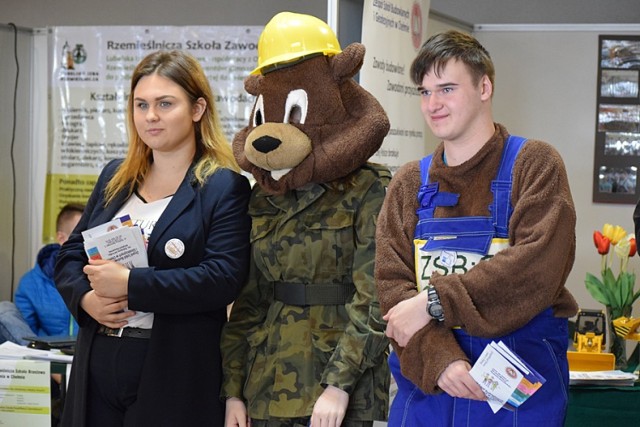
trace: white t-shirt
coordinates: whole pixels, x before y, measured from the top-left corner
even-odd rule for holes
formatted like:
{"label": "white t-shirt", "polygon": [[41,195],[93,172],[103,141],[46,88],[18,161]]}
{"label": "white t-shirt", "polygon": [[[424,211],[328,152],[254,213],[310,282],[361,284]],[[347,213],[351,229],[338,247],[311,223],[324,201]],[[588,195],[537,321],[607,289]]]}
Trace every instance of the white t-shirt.
{"label": "white t-shirt", "polygon": [[[150,203],[146,203],[135,192],[116,214],[114,218],[120,217],[124,215],[129,215],[134,225],[138,225],[142,229],[145,245],[148,245],[149,239],[157,221],[168,205],[172,198],[171,196]],[[128,325],[124,327],[134,327],[147,329],[151,329],[153,325],[154,313],[137,311],[135,315],[128,319]]]}

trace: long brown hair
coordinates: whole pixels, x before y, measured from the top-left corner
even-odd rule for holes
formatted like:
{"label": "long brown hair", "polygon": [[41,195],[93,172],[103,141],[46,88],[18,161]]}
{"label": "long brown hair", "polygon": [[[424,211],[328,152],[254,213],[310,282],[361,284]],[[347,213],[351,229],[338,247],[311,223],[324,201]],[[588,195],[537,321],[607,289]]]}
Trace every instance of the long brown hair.
{"label": "long brown hair", "polygon": [[222,130],[213,94],[205,73],[197,60],[187,52],[175,51],[157,51],[146,56],[136,67],[132,74],[130,92],[127,109],[127,124],[129,147],[127,155],[105,189],[105,204],[111,203],[116,194],[126,189],[130,196],[136,187],[142,184],[152,162],[152,151],[141,139],[135,127],[133,116],[134,101],[133,92],[142,77],[154,74],[167,78],[182,87],[193,105],[200,97],[206,101],[206,109],[200,120],[194,124],[196,139],[196,164],[192,171],[196,181],[201,184],[221,166],[238,172],[239,168],[234,157],[230,146]]}

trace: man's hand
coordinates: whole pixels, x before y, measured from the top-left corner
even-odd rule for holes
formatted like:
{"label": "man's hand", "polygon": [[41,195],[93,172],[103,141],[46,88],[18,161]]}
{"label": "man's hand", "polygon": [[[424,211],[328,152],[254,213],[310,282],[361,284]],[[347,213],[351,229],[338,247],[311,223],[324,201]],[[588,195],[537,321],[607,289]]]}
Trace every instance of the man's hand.
{"label": "man's hand", "polygon": [[437,384],[439,388],[452,397],[456,397],[477,400],[487,400],[482,390],[469,373],[471,367],[467,361],[459,360],[450,364],[443,372],[438,379]]}
{"label": "man's hand", "polygon": [[385,332],[388,337],[396,341],[401,347],[405,347],[414,334],[428,324],[432,317],[426,312],[427,302],[427,292],[421,292],[412,298],[402,301],[388,311],[382,318],[388,323]]}
{"label": "man's hand", "polygon": [[231,397],[226,400],[225,427],[250,427],[251,425],[250,418],[248,417],[246,407],[244,403],[241,399],[235,397]]}
{"label": "man's hand", "polygon": [[313,427],[339,427],[344,419],[349,401],[349,395],[344,391],[334,386],[328,385],[316,402],[313,409],[310,426]]}

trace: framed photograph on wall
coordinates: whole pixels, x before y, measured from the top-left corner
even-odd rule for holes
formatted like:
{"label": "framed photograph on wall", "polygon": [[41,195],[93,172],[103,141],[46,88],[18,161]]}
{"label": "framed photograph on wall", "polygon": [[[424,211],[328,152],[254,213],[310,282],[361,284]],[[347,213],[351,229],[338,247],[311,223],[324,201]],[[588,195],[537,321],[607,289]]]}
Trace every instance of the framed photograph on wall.
{"label": "framed photograph on wall", "polygon": [[640,189],[637,185],[640,162],[640,36],[600,35],[599,40],[599,49],[595,141],[593,188],[593,202],[636,204],[640,197]]}
{"label": "framed photograph on wall", "polygon": [[600,81],[600,93],[602,97],[625,98],[638,98],[638,72],[634,70],[622,70],[602,69],[602,77]]}

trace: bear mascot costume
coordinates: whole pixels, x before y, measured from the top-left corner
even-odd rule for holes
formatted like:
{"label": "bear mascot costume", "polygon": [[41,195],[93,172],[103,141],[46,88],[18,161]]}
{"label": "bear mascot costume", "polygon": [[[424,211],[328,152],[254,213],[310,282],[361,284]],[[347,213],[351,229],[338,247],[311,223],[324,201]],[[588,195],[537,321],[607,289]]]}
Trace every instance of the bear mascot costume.
{"label": "bear mascot costume", "polygon": [[388,117],[376,99],[353,80],[363,63],[365,47],[355,42],[342,50],[335,35],[326,23],[312,16],[284,12],[274,16],[261,33],[258,45],[258,67],[244,80],[245,90],[256,98],[249,125],[237,132],[233,142],[234,154],[241,168],[252,174],[256,181],[250,202],[252,258],[250,276],[234,304],[222,338],[224,382],[221,395],[227,402],[227,426],[275,426],[368,426],[387,417],[389,374],[386,360],[389,349],[374,284],[375,224],[391,174],[386,168],[366,162],[380,147],[389,129]]}

